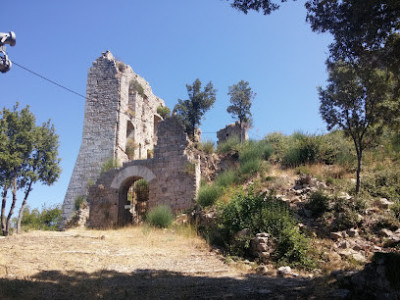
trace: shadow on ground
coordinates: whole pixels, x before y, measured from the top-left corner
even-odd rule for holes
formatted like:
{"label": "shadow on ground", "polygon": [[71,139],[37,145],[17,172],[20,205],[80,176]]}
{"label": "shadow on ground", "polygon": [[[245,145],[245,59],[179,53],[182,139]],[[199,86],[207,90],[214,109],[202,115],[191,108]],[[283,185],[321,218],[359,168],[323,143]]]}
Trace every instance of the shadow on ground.
{"label": "shadow on ground", "polygon": [[297,278],[276,278],[252,275],[248,275],[242,278],[234,278],[226,277],[212,278],[198,274],[193,276],[175,272],[143,269],[139,269],[130,274],[111,271],[101,271],[93,273],[75,272],[43,271],[26,279],[0,279],[0,299],[211,299],[330,299],[326,296],[329,292],[326,286],[326,278],[311,279]]}

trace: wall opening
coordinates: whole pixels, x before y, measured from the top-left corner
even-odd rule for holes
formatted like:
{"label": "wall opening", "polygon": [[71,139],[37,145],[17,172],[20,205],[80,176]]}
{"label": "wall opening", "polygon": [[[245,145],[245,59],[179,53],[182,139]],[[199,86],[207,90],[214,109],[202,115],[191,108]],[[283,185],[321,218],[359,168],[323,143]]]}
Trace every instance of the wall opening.
{"label": "wall opening", "polygon": [[148,202],[149,198],[149,185],[147,181],[141,177],[134,176],[125,180],[120,189],[119,194],[118,217],[118,225],[123,226],[140,223],[143,219],[147,211]]}
{"label": "wall opening", "polygon": [[133,125],[130,121],[127,121],[126,138],[125,152],[128,157],[128,159],[133,160],[135,157],[135,151],[137,147],[137,145],[135,142],[135,129]]}
{"label": "wall opening", "polygon": [[157,143],[158,130],[158,126],[157,126],[160,121],[162,120],[158,115],[154,115],[154,121],[153,125],[154,130],[153,139],[154,143]]}

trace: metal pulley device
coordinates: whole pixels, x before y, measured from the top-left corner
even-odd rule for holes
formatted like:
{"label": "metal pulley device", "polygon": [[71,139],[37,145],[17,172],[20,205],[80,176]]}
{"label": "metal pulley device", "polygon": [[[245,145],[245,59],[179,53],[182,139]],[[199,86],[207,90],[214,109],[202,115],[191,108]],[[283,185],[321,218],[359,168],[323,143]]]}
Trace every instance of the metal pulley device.
{"label": "metal pulley device", "polygon": [[15,32],[11,31],[8,33],[4,33],[0,32],[0,71],[1,73],[5,73],[7,72],[11,69],[12,63],[7,54],[5,45],[7,44],[11,46],[15,46],[16,42],[16,37]]}

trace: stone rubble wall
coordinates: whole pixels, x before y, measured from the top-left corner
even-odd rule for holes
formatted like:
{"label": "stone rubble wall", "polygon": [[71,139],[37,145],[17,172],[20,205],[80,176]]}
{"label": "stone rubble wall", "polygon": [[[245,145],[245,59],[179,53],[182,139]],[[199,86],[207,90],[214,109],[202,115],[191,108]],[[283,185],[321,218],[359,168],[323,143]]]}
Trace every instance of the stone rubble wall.
{"label": "stone rubble wall", "polygon": [[158,142],[154,149],[154,158],[145,160],[135,160],[124,163],[122,168],[109,171],[102,175],[90,189],[88,199],[90,207],[89,222],[90,226],[96,228],[106,228],[126,224],[121,216],[125,213],[124,209],[127,187],[139,178],[145,178],[149,183],[149,191],[148,210],[160,204],[167,204],[176,213],[187,210],[193,207],[200,181],[200,164],[198,159],[190,158],[187,152],[189,141],[182,125],[174,116],[158,123]]}
{"label": "stone rubble wall", "polygon": [[222,143],[231,138],[236,137],[240,139],[241,134],[245,141],[248,140],[248,129],[246,124],[243,125],[241,130],[239,123],[240,122],[236,122],[228,125],[224,128],[220,130],[217,132],[218,144]]}
{"label": "stone rubble wall", "polygon": [[[77,196],[88,194],[88,183],[97,179],[100,174],[100,169],[104,162],[110,159],[118,159],[121,163],[129,160],[126,151],[128,136],[128,122],[134,130],[129,137],[133,138],[138,146],[135,150],[133,159],[146,159],[148,151],[152,150],[156,141],[155,124],[162,118],[156,114],[158,106],[165,106],[164,102],[153,94],[150,86],[146,80],[134,73],[130,67],[115,59],[108,50],[94,62],[88,73],[85,110],[83,131],[81,144],[79,152],[64,200],[62,219],[60,223],[60,229],[74,212],[74,201]],[[143,89],[143,93],[139,93],[137,89],[132,88],[132,82],[137,81]]]}

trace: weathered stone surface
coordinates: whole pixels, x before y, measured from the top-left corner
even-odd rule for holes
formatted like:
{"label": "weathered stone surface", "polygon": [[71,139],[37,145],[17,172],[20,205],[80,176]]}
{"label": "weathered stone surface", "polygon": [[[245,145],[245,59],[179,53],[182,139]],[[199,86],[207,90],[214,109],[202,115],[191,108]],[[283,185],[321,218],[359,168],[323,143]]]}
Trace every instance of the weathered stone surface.
{"label": "weathered stone surface", "polygon": [[[131,68],[120,61],[116,60],[110,52],[106,51],[94,62],[88,73],[84,122],[81,146],[64,200],[61,228],[74,212],[74,201],[77,196],[89,194],[89,182],[95,182],[99,177],[102,164],[109,159],[118,159],[121,163],[133,160],[146,160],[151,157],[155,157],[144,164],[136,163],[132,165],[130,169],[126,168],[124,173],[119,173],[112,183],[114,189],[118,189],[123,179],[129,177],[129,174],[152,181],[160,174],[165,173],[169,176],[162,186],[157,179],[157,187],[151,192],[153,197],[160,197],[160,201],[169,201],[175,191],[170,189],[167,194],[158,190],[164,190],[171,186],[182,184],[191,184],[191,179],[179,182],[180,176],[170,171],[174,168],[174,163],[179,169],[189,162],[185,151],[188,144],[186,136],[182,130],[178,135],[176,131],[179,126],[172,122],[162,127],[160,133],[157,125],[163,118],[157,114],[157,108],[164,105],[163,101],[152,93],[152,89],[146,80],[134,73]],[[101,192],[99,189],[96,193],[101,193],[104,199],[119,192],[116,190],[109,190]],[[181,200],[176,199],[173,205],[184,209],[187,205]],[[175,194],[183,199],[187,193],[183,191]],[[160,138],[158,149],[153,148]],[[117,205],[110,199],[107,204]],[[112,212],[108,212],[107,216],[115,217]]]}
{"label": "weathered stone surface", "polygon": [[278,274],[282,276],[286,275],[290,275],[292,272],[291,268],[288,266],[281,266],[283,267],[279,267],[278,270]]}
{"label": "weathered stone surface", "polygon": [[334,240],[338,240],[343,237],[341,232],[331,232],[330,234],[330,238]]}
{"label": "weathered stone surface", "polygon": [[378,203],[379,207],[383,209],[388,209],[392,204],[393,206],[393,202],[390,201],[385,198],[380,198],[378,201]]}
{"label": "weathered stone surface", "polygon": [[241,129],[239,123],[240,122],[236,122],[228,125],[224,128],[220,130],[217,132],[218,144],[222,143],[231,138],[237,137],[240,141],[240,137],[244,142],[244,140],[248,140],[247,125],[244,124]]}
{"label": "weathered stone surface", "polygon": [[[126,202],[126,194],[130,186],[139,178],[145,178],[149,184],[149,198],[147,205],[144,209],[150,209],[155,206],[161,204],[167,204],[175,212],[181,212],[190,208],[193,206],[200,180],[200,167],[199,162],[190,157],[184,149],[183,153],[175,150],[183,145],[188,145],[189,143],[182,124],[174,116],[158,123],[158,142],[154,149],[154,158],[145,160],[139,160],[129,161],[123,164],[122,168],[112,170],[103,174],[89,191],[88,200],[90,204],[90,213],[89,220],[91,227],[111,227],[117,225],[124,225],[130,219],[125,208]],[[168,136],[171,138],[164,138]],[[166,157],[166,150],[168,154]]]}

